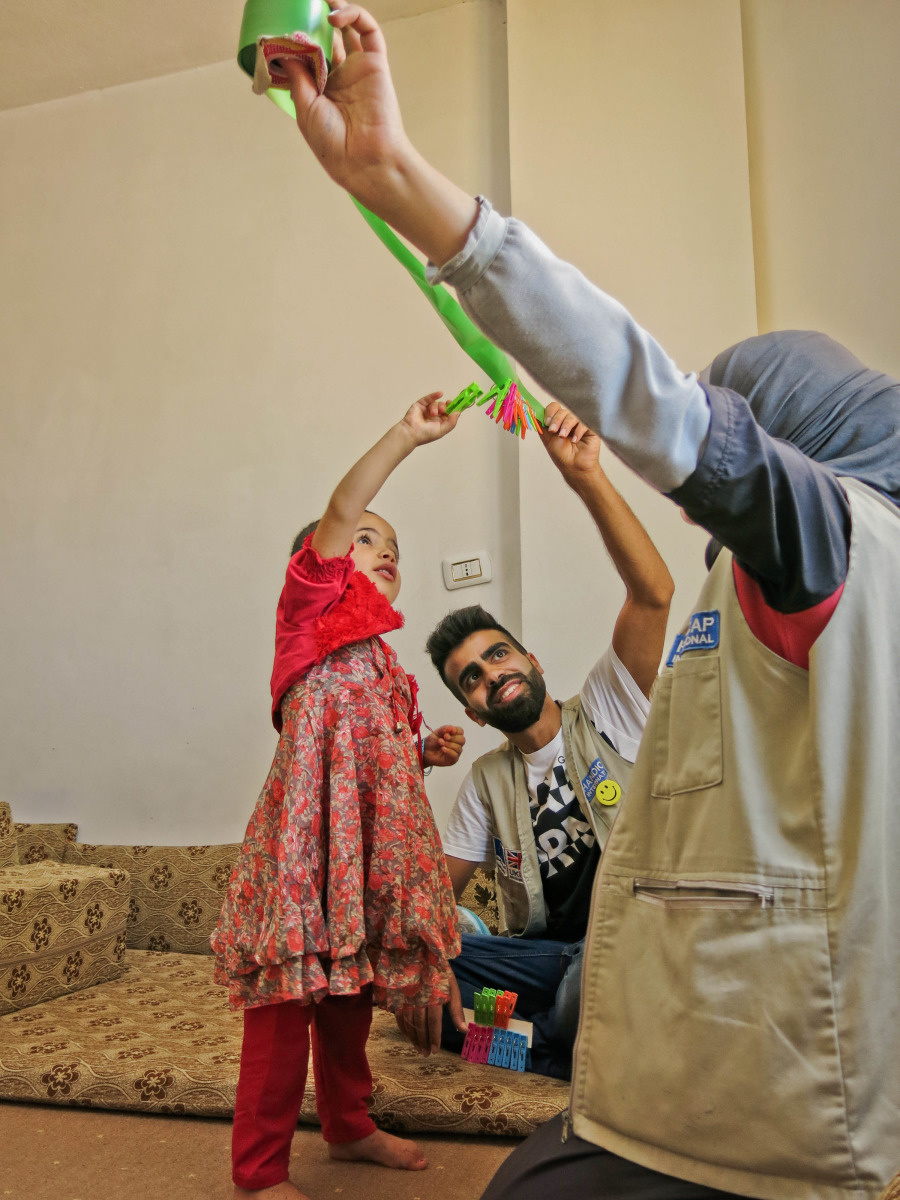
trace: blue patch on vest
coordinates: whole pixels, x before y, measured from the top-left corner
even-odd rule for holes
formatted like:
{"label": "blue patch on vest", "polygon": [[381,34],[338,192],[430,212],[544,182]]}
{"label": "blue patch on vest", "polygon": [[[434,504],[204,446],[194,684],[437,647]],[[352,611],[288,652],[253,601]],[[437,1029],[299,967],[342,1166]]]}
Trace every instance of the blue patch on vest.
{"label": "blue patch on vest", "polygon": [[585,797],[589,801],[593,798],[598,784],[605,780],[608,775],[608,771],[602,761],[598,758],[591,765],[587,774],[581,781]]}
{"label": "blue patch on vest", "polygon": [[718,647],[720,635],[720,615],[718,610],[698,612],[692,615],[684,632],[676,636],[666,661],[666,666],[671,667],[686,653],[699,650],[711,650]]}

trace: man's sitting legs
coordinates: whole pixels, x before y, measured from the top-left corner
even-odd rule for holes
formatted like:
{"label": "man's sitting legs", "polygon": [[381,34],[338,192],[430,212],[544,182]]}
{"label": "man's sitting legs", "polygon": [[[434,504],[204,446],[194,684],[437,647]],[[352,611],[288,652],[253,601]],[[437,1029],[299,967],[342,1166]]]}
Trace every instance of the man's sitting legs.
{"label": "man's sitting legs", "polygon": [[[463,933],[461,955],[450,963],[459,984],[463,1007],[474,1008],[474,993],[483,988],[512,991],[518,995],[514,1017],[533,1022],[533,1042],[529,1053],[528,1070],[564,1079],[570,1078],[572,1050],[577,1029],[580,994],[582,943],[569,944],[554,940],[473,935]],[[449,1020],[445,1011],[442,1038],[443,1047],[459,1052],[464,1039]]]}

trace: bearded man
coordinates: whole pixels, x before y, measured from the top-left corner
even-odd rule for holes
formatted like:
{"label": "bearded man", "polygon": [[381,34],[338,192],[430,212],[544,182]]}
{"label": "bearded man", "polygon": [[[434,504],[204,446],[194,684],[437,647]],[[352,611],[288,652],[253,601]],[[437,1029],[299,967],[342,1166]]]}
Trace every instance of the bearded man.
{"label": "bearded man", "polygon": [[649,709],[648,694],[659,669],[673,584],[666,566],[641,525],[599,465],[600,438],[558,404],[548,406],[544,447],[570,486],[586,504],[627,593],[615,624],[611,644],[590,669],[579,693],[561,705],[547,693],[541,665],[512,634],[479,606],[456,610],[443,619],[428,639],[427,649],[438,672],[473,721],[506,734],[506,744],[478,759],[462,783],[443,842],[457,901],[480,862],[493,864],[504,937],[462,932],[462,955],[452,963],[460,994],[451,997],[444,1020],[441,1044],[450,1049],[462,1046],[462,1006],[473,1007],[473,993],[484,986],[517,992],[516,1015],[534,1022],[529,1069],[568,1080],[579,1012],[582,954],[595,872],[637,753]]}

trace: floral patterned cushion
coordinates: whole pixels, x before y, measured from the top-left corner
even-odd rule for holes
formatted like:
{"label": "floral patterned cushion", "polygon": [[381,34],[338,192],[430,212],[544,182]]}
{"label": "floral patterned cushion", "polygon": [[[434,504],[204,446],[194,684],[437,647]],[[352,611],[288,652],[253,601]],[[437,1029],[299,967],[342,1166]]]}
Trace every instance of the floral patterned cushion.
{"label": "floral patterned cushion", "polygon": [[22,864],[30,864],[50,859],[60,863],[64,861],[67,844],[76,842],[78,826],[73,823],[40,824],[16,822],[14,828],[18,851],[18,861]]}
{"label": "floral patterned cushion", "polygon": [[0,868],[18,863],[17,843],[14,832],[10,807],[7,802],[0,802]]}
{"label": "floral patterned cushion", "polygon": [[121,870],[75,869],[51,862],[0,868],[0,1014],[22,1009],[117,977],[123,969],[129,876]]}
{"label": "floral patterned cushion", "polygon": [[[242,1035],[242,1017],[228,1008],[226,989],[213,984],[213,960],[196,954],[125,951],[125,974],[88,992],[65,996],[27,1011],[0,1017],[0,1099],[224,1117],[233,1113]],[[569,1086],[560,1080],[469,1063],[445,1051],[424,1059],[399,1035],[393,1018],[377,1009],[367,1050],[373,1075],[372,1115],[380,1127],[397,1131],[525,1136],[567,1106]],[[310,1071],[301,1117],[303,1123],[317,1123],[313,1078]]]}
{"label": "floral patterned cushion", "polygon": [[494,878],[480,867],[475,871],[460,900],[460,905],[475,913],[495,936],[499,931],[500,925]]}
{"label": "floral patterned cushion", "polygon": [[65,864],[119,867],[129,873],[131,884],[127,929],[127,947],[133,949],[211,954],[209,937],[217,922],[223,898],[239,849],[237,844],[174,847],[95,845],[76,843],[67,845]]}

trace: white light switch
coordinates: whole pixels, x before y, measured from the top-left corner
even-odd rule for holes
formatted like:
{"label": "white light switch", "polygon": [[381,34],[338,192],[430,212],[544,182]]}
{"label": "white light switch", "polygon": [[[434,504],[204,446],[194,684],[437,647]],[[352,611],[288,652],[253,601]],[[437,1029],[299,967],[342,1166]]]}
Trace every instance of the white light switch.
{"label": "white light switch", "polygon": [[462,562],[455,562],[451,564],[451,574],[453,582],[458,582],[469,579],[480,579],[482,575],[481,561],[478,557]]}
{"label": "white light switch", "polygon": [[479,551],[444,559],[442,563],[442,570],[445,587],[450,590],[488,582],[492,580],[492,572],[490,558],[486,551]]}

